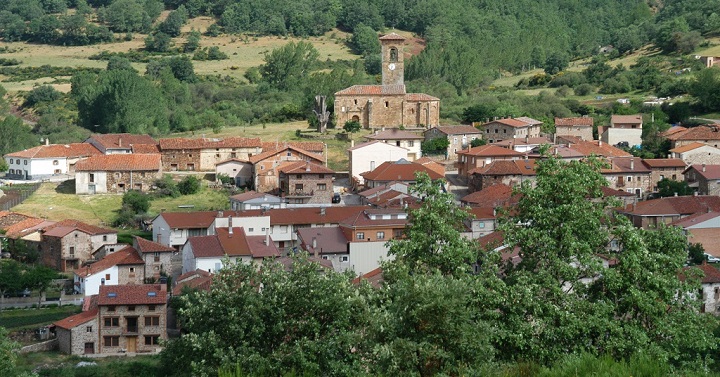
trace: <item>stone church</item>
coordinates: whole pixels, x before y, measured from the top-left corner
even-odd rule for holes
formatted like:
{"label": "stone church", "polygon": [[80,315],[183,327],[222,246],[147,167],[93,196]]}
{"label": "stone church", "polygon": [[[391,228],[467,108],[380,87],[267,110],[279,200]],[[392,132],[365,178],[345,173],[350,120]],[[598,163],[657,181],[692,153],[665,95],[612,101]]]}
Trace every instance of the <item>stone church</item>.
{"label": "stone church", "polygon": [[435,97],[421,93],[406,93],[404,82],[404,60],[403,45],[405,38],[395,33],[379,37],[382,48],[382,85],[355,85],[335,93],[334,107],[336,122],[340,127],[348,121],[354,120],[359,122],[364,128],[399,127],[421,127],[428,128],[439,125],[439,116],[440,100]]}

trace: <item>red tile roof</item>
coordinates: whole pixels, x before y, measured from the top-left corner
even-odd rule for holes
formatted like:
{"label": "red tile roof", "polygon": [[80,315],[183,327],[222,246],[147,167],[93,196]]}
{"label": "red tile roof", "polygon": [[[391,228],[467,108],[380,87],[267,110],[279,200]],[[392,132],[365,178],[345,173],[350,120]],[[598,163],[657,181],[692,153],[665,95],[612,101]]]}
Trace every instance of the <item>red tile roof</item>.
{"label": "red tile roof", "polygon": [[372,270],[355,278],[352,282],[355,285],[359,285],[362,281],[366,281],[371,284],[372,287],[379,288],[383,284],[384,280],[383,271],[381,267]]}
{"label": "red tile roof", "polygon": [[601,188],[602,194],[605,197],[615,196],[616,197],[631,197],[635,196],[635,194],[621,190],[617,190],[606,186],[602,186]]}
{"label": "red tile roof", "polygon": [[696,164],[689,167],[693,169],[706,180],[715,180],[720,179],[720,165],[704,165]]}
{"label": "red tile roof", "polygon": [[440,101],[440,99],[436,97],[427,94],[421,93],[409,93],[405,95],[405,101],[418,102]]}
{"label": "red tile roof", "polygon": [[422,157],[413,161],[414,163],[422,165],[444,176],[446,171],[445,170],[445,166],[427,157]]}
{"label": "red tile roof", "polygon": [[593,155],[603,157],[629,157],[633,155],[606,143],[599,141],[580,141],[568,145],[568,148],[576,151],[580,153],[584,156],[588,156]]}
{"label": "red tile roof", "polygon": [[396,146],[396,145],[385,143],[379,140],[375,140],[367,142],[357,144],[353,147],[348,148],[347,151],[352,151],[371,145],[380,143],[382,145],[389,149],[402,149],[407,151],[407,149],[405,148]]}
{"label": "red tile roof", "polygon": [[699,224],[708,220],[713,219],[720,216],[720,212],[709,212],[707,213],[698,213],[685,217],[679,219],[670,224],[672,225],[682,227],[684,228]]}
{"label": "red tile roof", "polygon": [[0,229],[4,229],[26,219],[31,218],[31,217],[20,213],[14,212],[4,211],[0,211]]}
{"label": "red tile roof", "polygon": [[475,219],[492,219],[496,218],[496,212],[494,208],[490,207],[470,207],[466,208],[467,212],[473,215]]}
{"label": "red tile roof", "polygon": [[184,289],[209,291],[211,287],[213,276],[204,270],[197,270],[181,275],[177,283],[173,288],[173,295],[177,296],[182,294]]}
{"label": "red tile roof", "polygon": [[690,140],[720,140],[720,126],[716,125],[705,125],[690,128],[685,131],[676,133],[669,136],[668,135],[668,139],[677,141],[681,140],[685,141]]}
{"label": "red tile roof", "polygon": [[701,196],[686,196],[668,197],[649,200],[627,205],[622,212],[638,216],[683,215],[689,215],[701,212],[706,212],[711,211],[716,212],[720,212],[720,197],[700,195]]}
{"label": "red tile roof", "polygon": [[91,235],[110,234],[117,233],[116,231],[95,226],[78,221],[78,220],[67,219],[56,223],[46,229],[42,236],[63,237],[73,231],[78,230]]}
{"label": "red tile roof", "polygon": [[247,236],[243,227],[232,227],[232,234],[229,228],[216,228],[216,234],[207,236],[192,237],[187,240],[191,244],[195,258],[210,257],[221,257],[226,255],[231,257],[244,256],[250,256],[255,258],[274,257],[279,257],[280,253],[270,237],[267,245],[265,244],[266,236]]}
{"label": "red tile roof", "polygon": [[220,257],[224,256],[224,251],[219,239],[216,235],[209,235],[205,236],[196,236],[188,238],[187,241],[192,248],[194,257],[199,258]]}
{"label": "red tile roof", "polygon": [[681,132],[685,131],[688,129],[686,127],[678,126],[672,126],[667,130],[665,131],[660,133],[660,136],[665,137]]}
{"label": "red tile roof", "polygon": [[407,39],[398,34],[393,32],[385,35],[379,38],[381,40],[392,40],[403,41]]}
{"label": "red tile roof", "polygon": [[134,236],[134,242],[135,246],[141,254],[148,253],[176,252],[177,251],[173,248],[156,242],[150,241],[141,237]]}
{"label": "red tile roof", "polygon": [[[359,212],[351,216],[340,222],[340,226],[351,228],[385,227],[390,226],[400,226],[405,227],[409,221],[404,210],[396,209],[382,209],[377,208],[373,209],[367,209],[364,211]],[[369,214],[388,214],[396,218],[384,219],[371,219]],[[405,218],[398,218],[398,215],[403,215]]]}
{"label": "red tile roof", "polygon": [[516,175],[521,175],[532,176],[536,175],[535,168],[535,160],[514,160],[510,161],[502,160],[498,160],[482,167],[471,170],[471,174],[489,175],[493,176]]}
{"label": "red tile roof", "polygon": [[250,157],[249,160],[250,163],[255,164],[273,156],[283,153],[289,150],[295,151],[303,156],[309,157],[318,162],[322,164],[322,156],[316,153],[310,152],[306,150],[295,147],[295,146],[288,145],[278,149],[272,149]]}
{"label": "red tile roof", "polygon": [[[485,188],[479,191],[474,192],[461,198],[460,202],[479,207],[486,207],[493,208],[506,205],[511,203],[512,194],[513,190],[510,186],[503,184],[497,184]],[[512,202],[517,202],[519,197],[512,200]]]}
{"label": "red tile roof", "polygon": [[354,95],[359,95],[363,96],[368,95],[405,95],[405,85],[355,85],[339,91],[335,93],[335,96]]}
{"label": "red tile roof", "polygon": [[15,239],[23,237],[32,232],[54,224],[54,222],[36,218],[27,218],[10,226],[5,228],[5,236],[12,239]]}
{"label": "red tile roof", "polygon": [[703,274],[701,281],[702,284],[711,284],[720,283],[720,270],[713,266],[709,264],[702,264],[700,265],[683,268],[683,271],[694,268],[697,268],[701,270]]}
{"label": "red tile roof", "polygon": [[381,164],[374,170],[369,172],[361,173],[365,180],[376,181],[415,181],[415,172],[426,172],[432,180],[444,178],[444,176],[433,170],[423,165],[410,162],[402,159],[396,162],[388,161]]}
{"label": "red tile roof", "polygon": [[161,154],[111,154],[94,156],[78,162],[75,166],[76,171],[159,171],[161,168]]}
{"label": "red tile roof", "polygon": [[540,125],[544,123],[540,121],[529,117],[525,117],[523,116],[521,117],[515,118],[515,119],[526,123],[530,125]]}
{"label": "red tile roof", "polygon": [[152,145],[146,144],[138,144],[132,146],[132,152],[134,153],[145,154],[151,154],[158,153],[160,152],[159,147],[157,144]]}
{"label": "red tile roof", "polygon": [[92,139],[105,148],[108,149],[129,148],[130,146],[143,145],[157,145],[157,141],[148,135],[140,135],[125,133],[121,133],[117,134],[93,134],[86,142]]}
{"label": "red tile roof", "polygon": [[366,139],[373,140],[420,140],[424,139],[424,137],[415,133],[394,128],[383,130],[365,137]]}
{"label": "red tile roof", "polygon": [[458,151],[457,154],[462,155],[480,157],[512,156],[516,156],[518,157],[524,154],[511,149],[500,147],[496,145],[481,145],[483,146],[473,147],[466,150]]}
{"label": "red tile roof", "polygon": [[594,123],[594,119],[590,117],[580,117],[560,118],[556,117],[554,120],[556,126],[587,126],[592,127]]}
{"label": "red tile roof", "polygon": [[474,134],[481,134],[482,131],[472,126],[468,125],[458,125],[454,126],[441,126],[433,127],[442,133],[448,135]]}
{"label": "red tile roof", "polygon": [[231,137],[226,138],[176,138],[160,139],[159,142],[160,150],[201,149],[230,148],[258,148],[262,147],[261,139],[257,138]]}
{"label": "red tile roof", "polygon": [[5,155],[9,157],[30,158],[61,158],[84,157],[98,155],[102,154],[97,148],[90,144],[86,143],[73,143],[64,145],[58,144],[46,145],[42,145],[21,151],[7,154]]}
{"label": "red tile roof", "polygon": [[249,191],[235,195],[231,196],[230,199],[241,202],[257,198],[261,198],[268,194],[264,193],[260,193],[253,190],[249,190]]}
{"label": "red tile roof", "polygon": [[641,114],[637,114],[635,115],[612,115],[611,118],[611,126],[617,123],[626,124],[641,124],[643,120],[642,121],[642,116]]}
{"label": "red tile roof", "polygon": [[105,270],[114,266],[127,265],[144,265],[144,261],[140,256],[137,250],[131,246],[127,246],[121,250],[108,254],[103,258],[96,262],[86,267],[75,270],[75,274],[82,277],[90,276]]}
{"label": "red tile roof", "polygon": [[684,168],[686,165],[684,161],[680,159],[668,158],[664,159],[643,159],[643,162],[651,168],[658,168],[671,167]]}
{"label": "red tile roof", "polygon": [[634,173],[649,174],[651,171],[648,166],[645,165],[640,158],[632,157],[617,157],[611,159],[610,164],[610,168],[601,169],[602,174],[625,173]]}
{"label": "red tile roof", "polygon": [[287,146],[293,147],[300,150],[311,152],[318,154],[324,154],[325,148],[325,144],[322,142],[300,141],[278,141],[274,142],[262,142],[262,148],[263,152],[274,150],[283,150]]}
{"label": "red tile roof", "polygon": [[92,320],[97,318],[98,312],[98,307],[93,308],[93,309],[79,313],[61,320],[54,322],[54,326],[69,330],[86,323]]}
{"label": "red tile roof", "polygon": [[278,169],[281,172],[288,174],[334,174],[334,171],[322,165],[317,164],[306,161],[299,161],[286,165]]}
{"label": "red tile roof", "polygon": [[688,144],[677,147],[670,150],[668,151],[675,153],[682,153],[703,147],[707,147],[709,145],[702,143],[698,142],[695,142]]}
{"label": "red tile roof", "polygon": [[163,289],[161,284],[142,284],[140,285],[116,285],[112,286],[104,285],[100,286],[98,301],[98,305],[104,306],[107,305],[139,305],[146,304],[150,305],[167,304],[167,291]]}

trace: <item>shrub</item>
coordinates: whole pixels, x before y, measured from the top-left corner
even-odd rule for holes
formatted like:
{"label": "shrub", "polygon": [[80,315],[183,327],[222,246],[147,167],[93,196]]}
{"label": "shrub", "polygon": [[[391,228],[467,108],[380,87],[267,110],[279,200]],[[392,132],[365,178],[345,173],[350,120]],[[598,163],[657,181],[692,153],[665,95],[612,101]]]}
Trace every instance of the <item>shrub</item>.
{"label": "shrub", "polygon": [[158,197],[178,197],[181,195],[177,185],[173,180],[170,175],[164,175],[161,179],[157,180],[154,184],[156,188],[155,195]]}
{"label": "shrub", "polygon": [[58,100],[62,97],[62,94],[53,87],[48,85],[45,85],[35,88],[29,92],[24,103],[24,107],[31,107],[37,104],[44,102],[52,102]]}
{"label": "shrub", "polygon": [[177,185],[179,190],[181,194],[186,195],[190,195],[199,192],[200,188],[200,181],[194,176],[187,176]]}
{"label": "shrub", "polygon": [[146,213],[150,207],[150,200],[149,196],[138,191],[134,190],[130,190],[123,195],[122,204],[123,207],[127,206],[129,208],[135,213],[138,214]]}
{"label": "shrub", "polygon": [[594,89],[593,85],[589,84],[585,83],[587,84],[581,84],[575,87],[574,90],[574,94],[578,96],[583,96],[591,94],[594,90]]}
{"label": "shrub", "polygon": [[357,132],[361,129],[361,125],[358,121],[350,120],[352,121],[348,121],[344,124],[343,128],[346,132],[353,133]]}

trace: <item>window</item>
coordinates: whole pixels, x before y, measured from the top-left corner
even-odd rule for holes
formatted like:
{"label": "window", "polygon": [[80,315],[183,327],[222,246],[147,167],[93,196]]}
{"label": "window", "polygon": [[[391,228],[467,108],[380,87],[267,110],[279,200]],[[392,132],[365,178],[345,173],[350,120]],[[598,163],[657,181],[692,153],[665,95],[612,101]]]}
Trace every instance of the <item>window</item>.
{"label": "window", "polygon": [[194,164],[187,164],[187,170],[192,171],[196,170],[195,169],[194,166],[195,168]]}
{"label": "window", "polygon": [[303,184],[295,184],[295,190],[298,191],[302,191],[303,189]]}
{"label": "window", "polygon": [[347,262],[349,261],[349,257],[347,256],[342,256],[338,259],[340,259],[340,262]]}
{"label": "window", "polygon": [[93,327],[91,326],[87,326],[86,328],[86,332],[91,333],[93,331]]}
{"label": "window", "polygon": [[155,311],[156,309],[156,305],[148,305],[148,311]]}
{"label": "window", "polygon": [[160,339],[159,335],[154,335],[150,336],[146,336],[144,337],[145,341],[145,345],[158,345],[159,343],[159,339]]}
{"label": "window", "polygon": [[364,232],[359,232],[357,233],[356,234],[356,239],[361,240],[365,239],[364,238]]}
{"label": "window", "polygon": [[59,165],[59,161],[58,160],[54,160],[53,163],[53,165]]}
{"label": "window", "polygon": [[20,160],[18,158],[16,161],[16,164],[20,165],[18,164],[20,164]]}
{"label": "window", "polygon": [[106,274],[105,277],[105,279],[106,281],[111,279],[111,275],[110,274]]}
{"label": "window", "polygon": [[231,158],[236,158],[237,156],[238,155],[234,152],[233,152],[230,154]]}
{"label": "window", "polygon": [[396,141],[396,146],[399,147],[401,146],[401,142],[400,141]]}
{"label": "window", "polygon": [[107,307],[107,311],[110,312],[115,312],[116,309],[114,305],[111,305]]}
{"label": "window", "polygon": [[414,147],[414,142],[415,141],[412,140],[408,141],[408,147]]}
{"label": "window", "polygon": [[105,348],[106,347],[118,347],[119,345],[119,336],[104,336],[103,338]]}
{"label": "window", "polygon": [[357,105],[358,104],[358,100],[356,99],[354,99],[354,105]]}
{"label": "window", "polygon": [[135,268],[134,267],[130,267],[129,270],[130,273],[134,273],[135,272]]}
{"label": "window", "polygon": [[389,101],[385,101],[385,107],[388,108],[389,106]]}
{"label": "window", "polygon": [[90,173],[89,176],[89,181],[90,183],[94,183],[95,181],[95,175],[92,173]]}
{"label": "window", "polygon": [[325,175],[323,174],[319,174],[319,179],[324,179],[325,177]]}
{"label": "window", "polygon": [[627,176],[627,180],[625,181],[630,182],[632,181],[632,176]]}
{"label": "window", "polygon": [[291,157],[292,156],[292,152],[291,151],[287,151],[286,155],[287,157]]}
{"label": "window", "polygon": [[157,253],[157,252],[153,254],[154,261],[155,263],[160,262],[160,253]]}
{"label": "window", "polygon": [[107,240],[107,235],[103,235],[103,240],[105,243],[108,239]]}
{"label": "window", "polygon": [[398,60],[398,52],[397,48],[393,47],[392,47],[389,52],[390,61],[393,62],[397,62]]}
{"label": "window", "polygon": [[302,178],[301,174],[296,174],[296,179],[301,179]]}
{"label": "window", "polygon": [[135,311],[135,307],[136,308],[134,305],[130,305],[129,307],[128,305],[128,311]]}
{"label": "window", "polygon": [[75,248],[74,246],[70,246],[69,249],[69,253],[70,257],[73,257],[75,252]]}
{"label": "window", "polygon": [[117,317],[105,317],[104,320],[104,326],[107,327],[119,327],[119,318]]}
{"label": "window", "polygon": [[317,189],[320,191],[326,191],[326,185],[325,183],[321,183],[317,185]]}
{"label": "window", "polygon": [[216,154],[216,158],[220,158],[220,154]]}
{"label": "window", "polygon": [[25,166],[26,164],[27,166],[27,162],[29,161],[25,160],[23,161]]}
{"label": "window", "polygon": [[485,223],[483,222],[479,222],[477,226],[479,227],[477,228],[485,228]]}
{"label": "window", "polygon": [[287,233],[288,231],[288,227],[287,225],[283,225],[281,226],[280,227],[280,233]]}
{"label": "window", "polygon": [[383,240],[385,237],[385,233],[384,231],[380,231],[376,233],[376,238],[379,240]]}
{"label": "window", "polygon": [[157,316],[146,316],[145,319],[145,326],[159,326],[160,324],[160,318]]}
{"label": "window", "polygon": [[457,144],[458,140],[457,137],[454,137],[453,140],[453,144]]}

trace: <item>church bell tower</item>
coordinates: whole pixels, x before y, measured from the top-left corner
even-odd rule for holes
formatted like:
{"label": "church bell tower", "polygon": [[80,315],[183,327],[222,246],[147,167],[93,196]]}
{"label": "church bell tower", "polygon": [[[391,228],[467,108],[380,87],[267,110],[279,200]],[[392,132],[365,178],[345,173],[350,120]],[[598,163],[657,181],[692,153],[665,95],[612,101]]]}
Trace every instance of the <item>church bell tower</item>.
{"label": "church bell tower", "polygon": [[379,38],[381,43],[382,53],[382,85],[404,85],[404,67],[403,46],[405,38],[395,33],[391,33]]}

